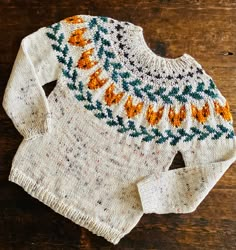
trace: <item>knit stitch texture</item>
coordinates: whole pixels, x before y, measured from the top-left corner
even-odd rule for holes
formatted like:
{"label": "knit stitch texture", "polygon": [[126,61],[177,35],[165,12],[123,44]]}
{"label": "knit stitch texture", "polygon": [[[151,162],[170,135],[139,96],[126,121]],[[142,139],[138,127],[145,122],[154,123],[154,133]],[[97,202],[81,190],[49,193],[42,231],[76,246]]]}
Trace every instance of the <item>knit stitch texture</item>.
{"label": "knit stitch texture", "polygon": [[[42,27],[22,39],[5,91],[2,105],[23,139],[14,157],[8,181],[16,183],[32,196],[75,223],[86,228],[95,234],[103,237],[115,245],[136,226],[143,214],[152,213],[162,214],[173,213],[189,213],[194,211],[230,166],[236,160],[236,142],[229,103],[217,87],[213,79],[193,57],[185,53],[177,58],[166,58],[156,55],[148,46],[143,35],[143,28],[132,23],[114,19],[110,17],[86,15],[81,14],[66,18],[50,25]],[[185,164],[182,168],[169,170],[169,168],[177,152],[181,152]],[[47,98],[42,86],[57,79],[55,87]]]}

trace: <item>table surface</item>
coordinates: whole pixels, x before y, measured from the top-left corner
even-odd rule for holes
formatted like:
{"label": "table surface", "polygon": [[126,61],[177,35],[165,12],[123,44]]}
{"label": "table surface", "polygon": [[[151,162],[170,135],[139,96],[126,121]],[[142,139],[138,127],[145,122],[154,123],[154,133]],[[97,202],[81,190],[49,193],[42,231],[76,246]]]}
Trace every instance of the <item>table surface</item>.
{"label": "table surface", "polygon": [[[132,22],[143,27],[145,39],[148,45],[156,54],[166,57],[174,58],[186,53],[192,55],[214,79],[218,87],[229,102],[234,120],[236,116],[236,5],[235,1],[193,0],[178,0],[174,1],[168,0],[157,1],[147,0],[136,1],[114,0],[87,1],[25,0],[0,0],[0,92],[2,97],[22,38],[40,28],[76,14],[83,14],[109,16],[118,19]],[[228,249],[236,249],[236,178],[235,164],[231,166],[200,205],[195,212],[187,214],[169,214],[165,215],[145,214],[135,228],[115,246],[58,214],[42,203],[28,195],[22,188],[7,179],[10,171],[12,160],[22,139],[1,106],[0,111],[0,229],[0,249],[126,249]],[[184,165],[180,154],[173,160],[172,169]],[[44,86],[47,96],[55,86],[55,81]]]}

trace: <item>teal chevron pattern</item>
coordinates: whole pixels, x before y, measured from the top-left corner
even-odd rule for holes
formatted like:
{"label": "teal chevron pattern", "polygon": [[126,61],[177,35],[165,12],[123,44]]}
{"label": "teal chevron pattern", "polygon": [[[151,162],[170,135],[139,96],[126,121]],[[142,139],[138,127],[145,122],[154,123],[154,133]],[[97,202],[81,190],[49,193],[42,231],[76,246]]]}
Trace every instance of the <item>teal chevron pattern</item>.
{"label": "teal chevron pattern", "polygon": [[[177,129],[175,133],[170,130],[166,130],[163,132],[154,127],[149,131],[143,126],[136,126],[133,120],[124,121],[122,117],[118,115],[114,116],[112,110],[108,107],[104,106],[100,101],[92,99],[94,98],[90,90],[84,88],[84,84],[76,78],[78,75],[75,68],[72,67],[73,61],[69,54],[69,49],[67,45],[63,45],[64,34],[60,32],[60,23],[47,26],[48,30],[46,34],[52,41],[52,49],[56,52],[58,61],[63,65],[62,73],[68,80],[67,85],[71,91],[74,91],[76,100],[84,103],[84,107],[88,110],[92,111],[95,117],[105,121],[108,126],[116,128],[117,131],[121,133],[126,133],[132,137],[141,137],[142,141],[149,142],[154,140],[157,144],[168,142],[171,146],[177,145],[180,141],[189,142],[195,138],[198,140],[203,140],[209,137],[214,140],[218,139],[224,135],[228,139],[234,137],[234,131],[222,125],[218,125],[214,128],[208,125],[203,126],[203,131],[195,127],[190,128],[189,132],[187,132],[182,128]],[[191,90],[185,90],[192,93]],[[177,89],[173,91],[177,93]]]}

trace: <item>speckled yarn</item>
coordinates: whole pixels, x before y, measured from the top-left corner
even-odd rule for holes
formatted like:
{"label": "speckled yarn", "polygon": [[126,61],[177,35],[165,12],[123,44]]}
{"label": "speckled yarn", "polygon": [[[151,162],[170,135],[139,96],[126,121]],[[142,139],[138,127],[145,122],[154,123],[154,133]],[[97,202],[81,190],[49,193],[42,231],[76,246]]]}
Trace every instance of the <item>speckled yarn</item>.
{"label": "speckled yarn", "polygon": [[[188,213],[194,211],[225,172],[236,159],[236,142],[229,104],[219,90],[214,81],[194,58],[186,53],[177,58],[166,58],[156,55],[148,46],[143,35],[143,28],[132,23],[114,19],[110,17],[85,15],[81,14],[66,18],[54,24],[40,28],[22,39],[4,95],[3,107],[23,139],[14,157],[8,181],[16,183],[32,196],[75,223],[115,244],[134,228],[144,213]],[[169,168],[177,152],[181,152],[186,165],[181,168],[169,170]],[[47,98],[42,86],[57,79],[56,86]]]}

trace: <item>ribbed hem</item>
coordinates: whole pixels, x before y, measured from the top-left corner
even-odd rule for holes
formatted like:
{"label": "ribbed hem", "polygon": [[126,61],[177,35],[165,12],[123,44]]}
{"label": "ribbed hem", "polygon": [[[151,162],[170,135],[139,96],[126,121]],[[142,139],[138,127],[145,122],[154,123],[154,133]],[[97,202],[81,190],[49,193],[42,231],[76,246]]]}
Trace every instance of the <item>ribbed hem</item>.
{"label": "ribbed hem", "polygon": [[98,236],[102,236],[108,241],[114,244],[114,245],[118,243],[123,236],[124,238],[124,234],[112,228],[108,225],[96,219],[90,217],[86,215],[82,212],[73,206],[68,204],[64,201],[57,197],[46,188],[41,186],[22,172],[16,168],[12,168],[9,176],[8,180],[17,184],[20,186],[28,193],[33,197],[44,203],[44,204],[48,206],[56,212],[69,219],[75,223],[87,229]]}

